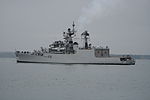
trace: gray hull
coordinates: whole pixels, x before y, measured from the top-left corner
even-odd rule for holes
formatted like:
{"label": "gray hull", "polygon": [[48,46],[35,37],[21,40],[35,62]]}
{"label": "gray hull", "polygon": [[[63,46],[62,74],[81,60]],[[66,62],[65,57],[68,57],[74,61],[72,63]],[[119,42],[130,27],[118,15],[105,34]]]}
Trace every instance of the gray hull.
{"label": "gray hull", "polygon": [[[43,55],[37,55],[25,54],[19,53],[21,54],[16,54],[17,58],[17,62],[24,63],[44,63],[61,64],[91,64],[108,65],[134,65],[135,63],[135,61],[133,59],[125,61],[121,61],[120,58],[121,57],[95,57],[91,50],[88,51],[81,51],[75,54],[54,54],[46,53]],[[86,54],[84,53],[86,52]]]}

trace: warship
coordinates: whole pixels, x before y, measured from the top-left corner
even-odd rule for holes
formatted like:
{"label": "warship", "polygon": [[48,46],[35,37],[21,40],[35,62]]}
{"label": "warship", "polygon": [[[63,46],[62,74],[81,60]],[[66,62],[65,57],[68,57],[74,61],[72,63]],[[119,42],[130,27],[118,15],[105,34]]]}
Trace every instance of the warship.
{"label": "warship", "polygon": [[26,51],[17,51],[15,52],[17,61],[19,63],[42,63],[61,64],[90,64],[109,65],[133,65],[135,64],[135,60],[129,55],[117,56],[113,56],[110,54],[110,50],[108,46],[104,47],[98,46],[100,47],[93,46],[89,43],[89,39],[90,35],[88,31],[83,31],[85,32],[81,33],[81,39],[83,43],[83,46],[79,46],[79,43],[75,41],[74,40],[75,37],[77,32],[75,29],[75,25],[73,21],[72,28],[68,28],[67,32],[63,32],[63,40],[61,41],[55,41],[46,48],[41,47],[39,50],[33,50],[32,52]]}

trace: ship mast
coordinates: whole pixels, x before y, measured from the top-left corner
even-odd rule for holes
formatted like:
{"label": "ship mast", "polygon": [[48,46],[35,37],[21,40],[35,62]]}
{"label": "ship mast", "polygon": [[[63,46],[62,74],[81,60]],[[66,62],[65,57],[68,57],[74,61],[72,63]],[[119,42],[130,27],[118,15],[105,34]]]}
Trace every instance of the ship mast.
{"label": "ship mast", "polygon": [[81,36],[84,41],[84,49],[88,49],[89,48],[88,43],[89,33],[86,31],[84,31],[81,35]]}
{"label": "ship mast", "polygon": [[74,53],[73,44],[74,46],[73,42],[74,44],[73,39],[74,35],[75,37],[75,25],[73,21],[72,28],[73,26],[72,31],[69,27],[68,30],[68,31],[63,33],[64,39],[65,39],[65,43],[66,53],[71,54],[69,53]]}
{"label": "ship mast", "polygon": [[75,29],[74,26],[75,28],[74,20],[72,25],[73,27],[72,32],[75,33]]}

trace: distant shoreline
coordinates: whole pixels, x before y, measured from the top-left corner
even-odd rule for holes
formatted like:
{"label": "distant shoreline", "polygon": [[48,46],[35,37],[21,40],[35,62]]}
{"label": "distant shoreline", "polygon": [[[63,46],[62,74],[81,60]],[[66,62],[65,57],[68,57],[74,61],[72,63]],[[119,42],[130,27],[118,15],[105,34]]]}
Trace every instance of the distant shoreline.
{"label": "distant shoreline", "polygon": [[[150,55],[135,55],[129,54],[131,56],[136,59],[145,59],[150,60]],[[113,56],[117,56],[128,55],[128,54],[113,54]]]}

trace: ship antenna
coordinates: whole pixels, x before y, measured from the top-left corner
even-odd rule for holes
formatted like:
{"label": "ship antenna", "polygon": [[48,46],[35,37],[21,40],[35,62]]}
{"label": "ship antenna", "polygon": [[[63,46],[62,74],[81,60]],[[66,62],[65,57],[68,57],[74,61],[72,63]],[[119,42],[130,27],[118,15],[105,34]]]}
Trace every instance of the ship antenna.
{"label": "ship antenna", "polygon": [[72,26],[73,26],[73,30],[72,30],[74,34],[75,32],[74,26],[75,28],[74,20]]}

